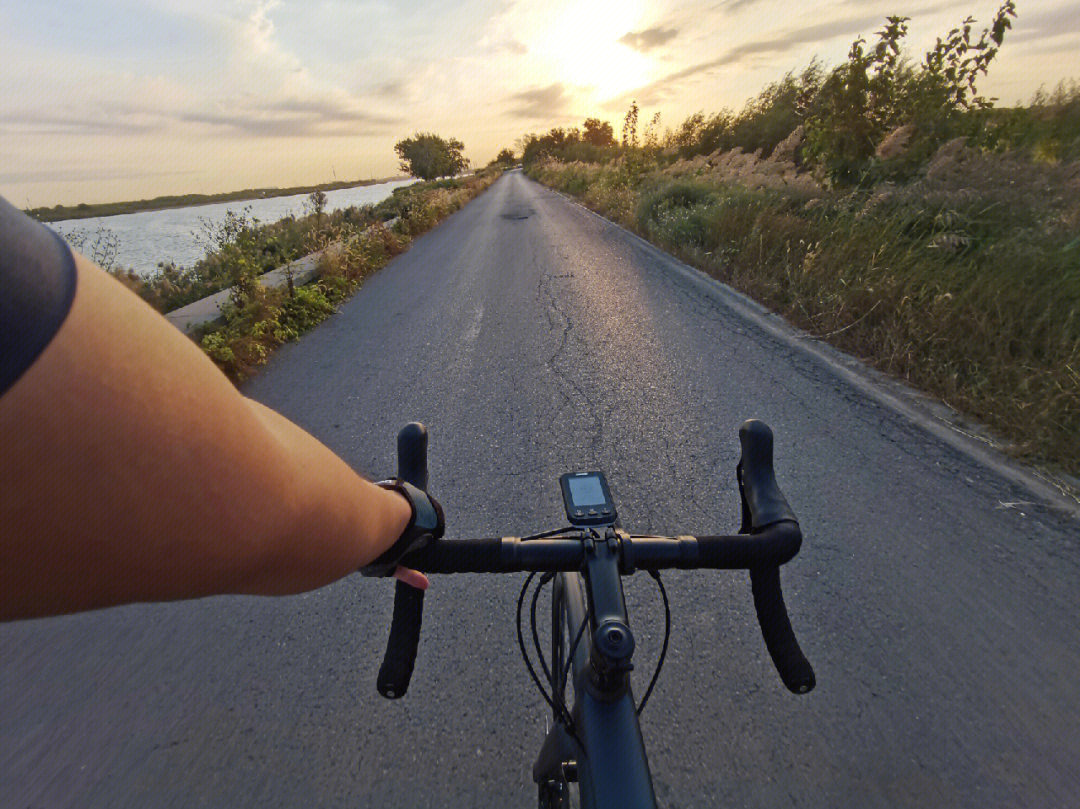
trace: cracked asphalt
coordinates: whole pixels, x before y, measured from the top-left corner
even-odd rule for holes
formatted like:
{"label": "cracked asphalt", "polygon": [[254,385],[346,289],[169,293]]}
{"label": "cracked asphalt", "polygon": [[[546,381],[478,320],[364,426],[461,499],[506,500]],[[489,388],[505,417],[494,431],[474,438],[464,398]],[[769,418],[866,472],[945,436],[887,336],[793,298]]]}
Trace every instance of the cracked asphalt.
{"label": "cracked asphalt", "polygon": [[[673,624],[668,661],[641,723],[658,797],[666,807],[1003,807],[1080,805],[1080,731],[1077,520],[1032,501],[1031,495],[847,384],[835,372],[686,281],[666,256],[514,171],[376,275],[330,321],[276,355],[244,391],[298,422],[370,477],[393,472],[396,429],[416,418],[430,427],[430,485],[447,510],[449,537],[529,533],[562,525],[557,476],[566,470],[604,468],[626,528],[637,533],[717,533],[737,529],[737,427],[745,417],[761,417],[775,429],[778,479],[805,528],[804,550],[782,572],[792,622],[819,679],[816,692],[799,698],[785,692],[763,649],[745,573],[667,573]],[[407,698],[384,702],[374,690],[391,611],[392,585],[355,577],[307,595],[283,599],[232,597],[125,608],[0,626],[0,807],[523,807],[535,804],[530,769],[545,731],[545,713],[518,654],[513,611],[522,576],[436,577],[429,593],[416,672]],[[636,689],[643,691],[662,641],[663,613],[652,580],[636,575],[624,584],[638,645]]]}

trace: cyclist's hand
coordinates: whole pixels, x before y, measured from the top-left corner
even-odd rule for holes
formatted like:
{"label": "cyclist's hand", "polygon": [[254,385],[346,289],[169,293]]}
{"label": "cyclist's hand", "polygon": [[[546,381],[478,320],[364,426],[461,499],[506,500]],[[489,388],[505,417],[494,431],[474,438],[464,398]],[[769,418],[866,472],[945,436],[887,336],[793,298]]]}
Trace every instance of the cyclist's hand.
{"label": "cyclist's hand", "polygon": [[421,572],[400,566],[398,566],[392,575],[395,578],[413,587],[421,590],[425,590],[429,587],[430,583],[427,577]]}
{"label": "cyclist's hand", "polygon": [[397,491],[408,500],[412,513],[409,523],[394,544],[377,558],[360,570],[362,574],[368,576],[391,576],[420,589],[426,589],[429,580],[421,573],[398,565],[399,561],[410,552],[421,549],[442,536],[445,529],[445,518],[440,504],[431,495],[404,481],[397,479],[377,482],[379,486]]}

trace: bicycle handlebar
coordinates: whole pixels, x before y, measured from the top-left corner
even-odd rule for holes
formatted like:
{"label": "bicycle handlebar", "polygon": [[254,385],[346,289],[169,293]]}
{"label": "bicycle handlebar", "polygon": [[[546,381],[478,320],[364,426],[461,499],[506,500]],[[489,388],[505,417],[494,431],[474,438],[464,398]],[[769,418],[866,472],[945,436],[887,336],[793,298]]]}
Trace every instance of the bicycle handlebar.
{"label": "bicycle handlebar", "polygon": [[[391,699],[400,698],[406,693],[414,667],[422,621],[424,591],[406,584],[400,580],[395,582],[394,611],[386,650],[377,680],[377,689],[382,696]],[[398,477],[426,492],[428,484],[427,455],[427,430],[421,423],[414,422],[405,426],[399,433],[397,441],[398,463]]]}
{"label": "bicycle handlebar", "polygon": [[[620,571],[628,575],[635,570],[692,569],[741,569],[782,564],[796,554],[801,538],[797,524],[785,522],[771,527],[761,534],[753,535],[660,537],[620,535]],[[513,537],[442,540],[409,555],[402,561],[409,567],[430,574],[579,571],[583,565],[588,552],[581,536],[575,534],[532,540]]]}
{"label": "bicycle handlebar", "polygon": [[[739,432],[742,453],[737,472],[742,510],[741,533],[755,535],[777,526],[792,525],[798,538],[793,556],[801,542],[801,533],[793,511],[776,483],[773,467],[773,435],[769,427],[760,420],[748,420],[741,425]],[[766,646],[785,686],[794,693],[807,693],[815,686],[815,678],[812,668],[799,647],[793,632],[783,599],[779,573],[779,563],[748,565],[755,609]]]}
{"label": "bicycle handlebar", "polygon": [[[815,685],[813,670],[798,646],[787,615],[780,586],[779,567],[795,556],[801,546],[802,534],[792,509],[777,486],[772,467],[772,432],[762,421],[749,420],[739,429],[743,455],[736,470],[742,504],[742,524],[739,535],[721,536],[637,537],[618,532],[620,572],[627,575],[637,569],[749,569],[755,608],[767,648],[785,686],[795,694],[808,693]],[[523,571],[578,571],[584,565],[588,551],[582,534],[527,540],[514,537],[442,540],[406,556],[402,564],[426,573],[493,573]],[[423,591],[397,581],[391,632],[377,686],[382,695],[393,699],[405,695],[413,670],[422,616]],[[399,475],[426,490],[426,429],[415,423],[406,426],[398,436]]]}

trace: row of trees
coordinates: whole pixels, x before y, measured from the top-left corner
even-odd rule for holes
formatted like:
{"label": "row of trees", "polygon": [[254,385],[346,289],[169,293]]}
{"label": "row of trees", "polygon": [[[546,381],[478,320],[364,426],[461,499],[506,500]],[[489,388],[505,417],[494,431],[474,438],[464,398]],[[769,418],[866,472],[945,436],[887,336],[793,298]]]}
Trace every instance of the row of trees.
{"label": "row of trees", "polygon": [[553,156],[558,155],[570,160],[582,160],[592,162],[608,159],[616,153],[619,145],[615,138],[611,124],[596,118],[587,118],[581,128],[554,128],[544,135],[529,134],[520,139],[519,144],[523,162],[528,164],[544,156]]}
{"label": "row of trees", "polygon": [[[466,170],[470,163],[463,155],[464,145],[460,140],[453,138],[445,139],[433,133],[418,133],[412,137],[403,139],[394,146],[400,161],[400,169],[412,176],[427,180],[456,175]],[[582,129],[554,130],[545,137],[527,136],[525,140],[527,159],[535,159],[538,148],[545,148],[549,151],[575,144],[580,144],[593,150],[590,154],[617,146],[611,124],[595,118],[590,118],[585,121]],[[504,147],[491,163],[508,166],[516,162],[515,152]],[[531,143],[530,138],[541,142],[541,146]]]}
{"label": "row of trees", "polygon": [[[976,37],[971,16],[944,36],[916,63],[903,53],[903,41],[908,32],[909,17],[889,16],[871,44],[861,37],[852,44],[846,62],[830,70],[815,59],[799,74],[791,73],[768,86],[737,113],[726,109],[708,116],[700,112],[687,117],[675,130],[662,131],[658,112],[638,137],[639,109],[635,100],[623,120],[621,139],[616,139],[612,124],[595,117],[587,118],[581,127],[553,128],[543,134],[527,134],[517,143],[525,165],[546,157],[567,161],[605,162],[627,151],[687,156],[737,148],[768,154],[800,125],[806,132],[800,158],[837,181],[855,181],[864,175],[885,135],[902,126],[911,126],[910,163],[924,157],[942,138],[955,134],[964,114],[990,109],[993,101],[978,94],[977,83],[995,57],[1016,14],[1015,0],[1004,0],[990,24]],[[421,132],[395,144],[404,171],[424,179],[455,175],[468,168],[461,141]],[[513,164],[514,152],[504,148],[492,163]]]}

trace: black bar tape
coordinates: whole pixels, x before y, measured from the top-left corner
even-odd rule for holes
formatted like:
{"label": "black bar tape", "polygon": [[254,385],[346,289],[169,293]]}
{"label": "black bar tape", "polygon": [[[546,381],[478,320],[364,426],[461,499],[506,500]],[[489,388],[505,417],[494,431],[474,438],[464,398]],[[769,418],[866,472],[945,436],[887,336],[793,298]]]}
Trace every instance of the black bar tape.
{"label": "black bar tape", "polygon": [[377,689],[382,696],[391,699],[401,698],[407,691],[414,668],[422,619],[422,612],[424,591],[396,580],[393,618],[384,659],[377,678]]}
{"label": "black bar tape", "polygon": [[[390,633],[382,665],[377,680],[377,688],[380,694],[391,699],[401,698],[407,691],[414,668],[422,622],[424,591],[397,580],[395,584],[394,609]],[[427,432],[425,427],[416,421],[403,427],[397,437],[398,477],[426,492],[428,482],[427,457]]]}
{"label": "black bar tape", "polygon": [[804,694],[813,689],[816,681],[812,668],[800,649],[793,632],[783,600],[778,566],[751,568],[750,575],[755,608],[766,646],[784,684],[793,693]]}
{"label": "black bar tape", "polygon": [[695,568],[740,569],[782,565],[795,556],[801,545],[801,532],[797,523],[792,521],[784,521],[773,524],[758,534],[734,536],[698,537],[698,559]]}
{"label": "black bar tape", "polygon": [[438,540],[426,547],[403,558],[402,563],[406,566],[427,573],[490,573],[506,571],[507,567],[502,558],[502,538],[489,538],[487,539]]}

